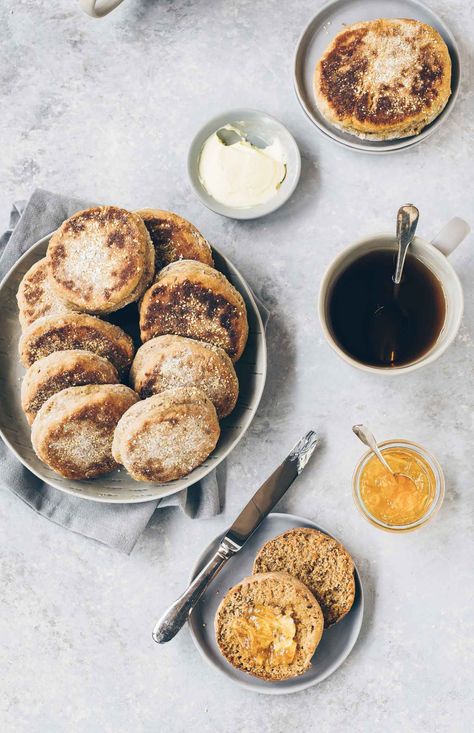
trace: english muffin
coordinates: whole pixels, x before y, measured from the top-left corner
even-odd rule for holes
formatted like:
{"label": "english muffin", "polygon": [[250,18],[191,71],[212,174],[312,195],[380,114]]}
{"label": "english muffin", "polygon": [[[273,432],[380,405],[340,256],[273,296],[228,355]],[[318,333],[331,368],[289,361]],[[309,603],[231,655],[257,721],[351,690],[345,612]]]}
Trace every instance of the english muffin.
{"label": "english muffin", "polygon": [[36,361],[56,351],[73,350],[79,349],[92,352],[109,360],[122,376],[129,368],[134,354],[133,340],[119,327],[91,315],[80,313],[72,313],[61,316],[49,316],[38,319],[23,332],[19,343],[20,361],[25,368],[29,367]]}
{"label": "english muffin", "polygon": [[56,351],[45,357],[34,362],[23,378],[21,389],[21,404],[29,423],[32,423],[38,411],[48,398],[66,388],[91,384],[114,384],[119,382],[117,370],[108,360],[92,352],[81,350]]}
{"label": "english muffin", "polygon": [[211,343],[225,350],[235,363],[240,357],[245,347],[248,335],[248,326],[246,308],[243,298],[223,274],[207,265],[191,260],[182,260],[170,264],[159,273],[154,284],[144,294],[140,307],[140,328],[142,341],[147,341],[153,337],[165,334],[175,334]]}
{"label": "english muffin", "polygon": [[326,119],[340,129],[361,138],[377,140],[387,140],[415,135],[436,118],[444,108],[451,93],[451,61],[446,44],[437,31],[430,26],[412,19],[377,19],[348,26],[338,33],[317,64],[315,75],[315,90],[317,105]]}
{"label": "english muffin", "polygon": [[215,633],[220,650],[229,663],[238,669],[268,681],[280,681],[301,675],[310,667],[312,658],[321,639],[323,631],[323,616],[318,602],[305,585],[286,572],[260,573],[246,578],[229,590],[218,607],[215,619]]}
{"label": "english muffin", "polygon": [[156,209],[147,208],[135,212],[142,218],[149,233],[155,250],[155,269],[157,273],[164,267],[172,262],[183,259],[196,260],[213,267],[213,261],[211,247],[195,226],[185,219],[172,212]]}
{"label": "english muffin", "polygon": [[130,371],[130,384],[142,399],[146,398],[170,388],[192,385],[201,389],[214,404],[219,418],[223,418],[234,409],[238,395],[238,380],[231,360],[224,350],[208,343],[174,335],[164,335],[151,339],[138,349]]}
{"label": "english muffin", "polygon": [[113,312],[140,298],[152,279],[154,272],[154,250],[150,237],[142,219],[136,214],[114,206],[101,206],[78,212],[64,222],[51,238],[47,252],[47,259],[52,287],[58,296],[73,308],[84,312],[100,314]]}
{"label": "english muffin", "polygon": [[48,274],[48,267],[46,258],[43,258],[34,264],[27,272],[22,279],[18,288],[17,297],[20,324],[23,329],[39,318],[50,315],[61,315],[69,313],[73,310],[58,297],[51,286]]}
{"label": "english muffin", "polygon": [[43,405],[38,412],[32,426],[32,445],[38,457],[55,472],[69,479],[89,479],[109,472],[117,467],[111,451],[114,430],[120,418],[126,410],[138,400],[138,396],[129,388],[123,385],[88,385],[67,388],[51,396]]}
{"label": "english muffin", "polygon": [[302,582],[309,588],[320,604],[324,617],[324,626],[328,627],[340,621],[349,611],[353,605],[355,594],[354,565],[351,557],[340,543],[323,533],[309,528],[295,528],[287,531],[264,544],[256,556],[253,568],[254,573],[281,571],[287,572]]}
{"label": "english muffin", "polygon": [[134,405],[123,415],[116,428],[112,449],[114,458],[123,465],[135,480],[161,483],[175,480],[187,475],[204,461],[213,450],[219,438],[220,430],[216,412],[212,403],[203,392],[193,387],[180,387],[162,392]]}

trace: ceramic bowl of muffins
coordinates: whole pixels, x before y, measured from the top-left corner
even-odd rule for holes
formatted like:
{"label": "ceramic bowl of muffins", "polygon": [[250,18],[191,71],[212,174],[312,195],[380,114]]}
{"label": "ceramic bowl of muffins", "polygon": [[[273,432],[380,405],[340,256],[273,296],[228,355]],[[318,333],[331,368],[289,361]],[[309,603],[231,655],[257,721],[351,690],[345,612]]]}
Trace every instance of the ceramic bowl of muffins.
{"label": "ceramic bowl of muffins", "polygon": [[441,20],[431,10],[409,0],[395,3],[390,0],[375,5],[364,1],[336,0],[323,6],[301,35],[295,58],[295,87],[299,100],[308,116],[325,136],[348,147],[367,152],[388,152],[412,146],[431,134],[447,116],[453,106],[459,88],[460,68],[459,54],[454,38]]}
{"label": "ceramic bowl of muffins", "polygon": [[[193,639],[202,655],[229,678],[245,687],[269,694],[282,694],[299,690],[321,681],[335,670],[349,654],[357,638],[362,621],[363,605],[361,582],[351,556],[340,542],[307,520],[290,515],[271,513],[243,549],[228,562],[191,614],[190,623]],[[205,563],[219,542],[217,538],[200,559],[195,569],[196,574]]]}
{"label": "ceramic bowl of muffins", "polygon": [[[171,212],[149,209],[133,212],[114,206],[100,206],[75,213],[52,234],[29,250],[6,277],[0,288],[0,303],[7,323],[0,337],[0,386],[6,402],[1,424],[2,436],[28,468],[55,487],[95,500],[124,502],[143,501],[173,493],[206,476],[230,451],[250,423],[262,393],[266,369],[266,354],[262,320],[251,292],[238,271],[216,251],[190,222]],[[31,426],[31,445],[27,436]]]}

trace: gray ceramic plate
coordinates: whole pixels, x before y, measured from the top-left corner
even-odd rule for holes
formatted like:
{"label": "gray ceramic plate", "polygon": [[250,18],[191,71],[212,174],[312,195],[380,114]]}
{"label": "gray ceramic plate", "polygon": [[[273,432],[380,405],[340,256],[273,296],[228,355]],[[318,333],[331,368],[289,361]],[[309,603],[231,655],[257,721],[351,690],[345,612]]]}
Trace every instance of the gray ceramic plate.
{"label": "gray ceramic plate", "polygon": [[[303,675],[294,679],[278,682],[266,682],[238,670],[229,664],[221,654],[216,643],[214,631],[214,619],[217,608],[226,591],[245,577],[252,574],[253,561],[260,547],[268,540],[291,528],[300,527],[310,527],[331,534],[308,519],[294,515],[279,513],[271,513],[265,520],[241,551],[228,562],[212,584],[190,616],[189,623],[193,641],[205,660],[222,673],[241,686],[259,693],[278,695],[300,691],[314,685],[328,677],[343,663],[356,643],[361,627],[363,617],[364,601],[361,579],[357,569],[355,569],[356,593],[354,604],[351,610],[343,620],[325,632],[313,658],[311,668]],[[206,549],[198,560],[192,575],[193,579],[215,552],[220,541],[220,535]]]}
{"label": "gray ceramic plate", "polygon": [[256,412],[265,384],[267,364],[265,335],[262,320],[254,298],[244,279],[235,267],[214,248],[213,253],[217,268],[223,272],[242,295],[247,307],[249,323],[249,338],[244,354],[236,365],[240,386],[239,400],[235,409],[221,424],[221,435],[216,448],[206,461],[183,479],[163,484],[154,484],[134,481],[125,470],[118,470],[93,480],[77,481],[64,479],[53,472],[38,459],[31,446],[30,430],[22,411],[20,401],[20,383],[24,370],[18,361],[18,343],[21,332],[18,317],[16,294],[20,280],[29,268],[46,253],[49,235],[38,242],[22,256],[0,284],[0,311],[2,315],[2,327],[0,331],[0,393],[2,397],[2,408],[0,414],[0,434],[5,442],[27,468],[44,481],[61,490],[83,498],[110,503],[136,503],[161,498],[175,493],[191,485],[211,472],[221,461],[225,459],[246,431]]}
{"label": "gray ceramic plate", "polygon": [[[245,220],[259,218],[268,214],[281,207],[292,195],[299,181],[301,169],[301,159],[299,149],[292,135],[282,123],[264,112],[247,108],[240,108],[226,111],[208,121],[197,133],[192,141],[188,155],[188,173],[191,184],[195,192],[203,204],[218,214],[231,218]],[[228,123],[233,124],[247,134],[250,140],[257,138],[268,144],[278,140],[285,155],[285,160],[287,167],[287,174],[275,196],[267,202],[258,206],[244,209],[231,207],[222,204],[209,195],[201,183],[199,176],[199,160],[204,142],[215,132]]]}
{"label": "gray ceramic plate", "polygon": [[[431,135],[445,120],[454,106],[460,85],[460,57],[456,41],[443,21],[426,6],[416,0],[334,0],[323,5],[302,33],[297,46],[294,62],[294,83],[297,96],[306,114],[324,136],[346,147],[369,153],[383,153],[399,151],[419,143]],[[396,140],[379,141],[363,140],[339,130],[328,122],[318,110],[313,89],[313,80],[316,63],[336,34],[346,25],[378,18],[412,18],[430,25],[440,33],[448,47],[452,63],[452,94],[446,106],[440,115],[418,135]]]}

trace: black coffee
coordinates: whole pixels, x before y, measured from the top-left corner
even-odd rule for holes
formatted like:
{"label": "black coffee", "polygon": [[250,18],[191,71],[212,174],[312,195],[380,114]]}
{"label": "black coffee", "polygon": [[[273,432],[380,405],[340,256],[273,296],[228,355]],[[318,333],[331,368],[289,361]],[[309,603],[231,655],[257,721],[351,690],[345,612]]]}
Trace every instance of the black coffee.
{"label": "black coffee", "polygon": [[436,341],[444,324],[446,305],[442,286],[431,270],[413,255],[407,255],[401,284],[396,287],[392,278],[395,270],[396,250],[378,250],[363,255],[344,270],[335,282],[329,295],[328,318],[333,337],[343,350],[358,361],[371,366],[394,367],[409,364],[424,355]]}

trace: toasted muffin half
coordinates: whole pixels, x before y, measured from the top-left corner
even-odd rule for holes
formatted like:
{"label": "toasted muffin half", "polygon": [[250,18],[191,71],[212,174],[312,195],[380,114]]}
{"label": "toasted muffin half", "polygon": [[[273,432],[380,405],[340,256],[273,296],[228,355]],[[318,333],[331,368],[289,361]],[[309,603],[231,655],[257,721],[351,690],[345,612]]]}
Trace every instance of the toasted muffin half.
{"label": "toasted muffin half", "polygon": [[316,100],[319,110],[328,121],[344,131],[361,138],[380,140],[401,138],[417,134],[438,116],[445,106],[451,93],[451,60],[447,46],[438,32],[430,26],[412,19],[377,19],[347,26],[337,34],[317,63],[314,82]]}
{"label": "toasted muffin half", "polygon": [[278,572],[256,574],[246,578],[229,590],[218,607],[215,619],[216,639],[220,650],[229,663],[238,669],[268,681],[280,681],[302,675],[310,666],[311,660],[322,637],[324,622],[321,609],[316,599],[306,586],[288,573]]}
{"label": "toasted muffin half", "polygon": [[254,573],[281,571],[289,573],[307,586],[319,602],[324,616],[324,624],[326,628],[340,621],[351,609],[355,596],[354,564],[351,557],[342,545],[331,537],[314,529],[302,527],[289,530],[265,543],[259,551],[255,559],[253,569]]}

